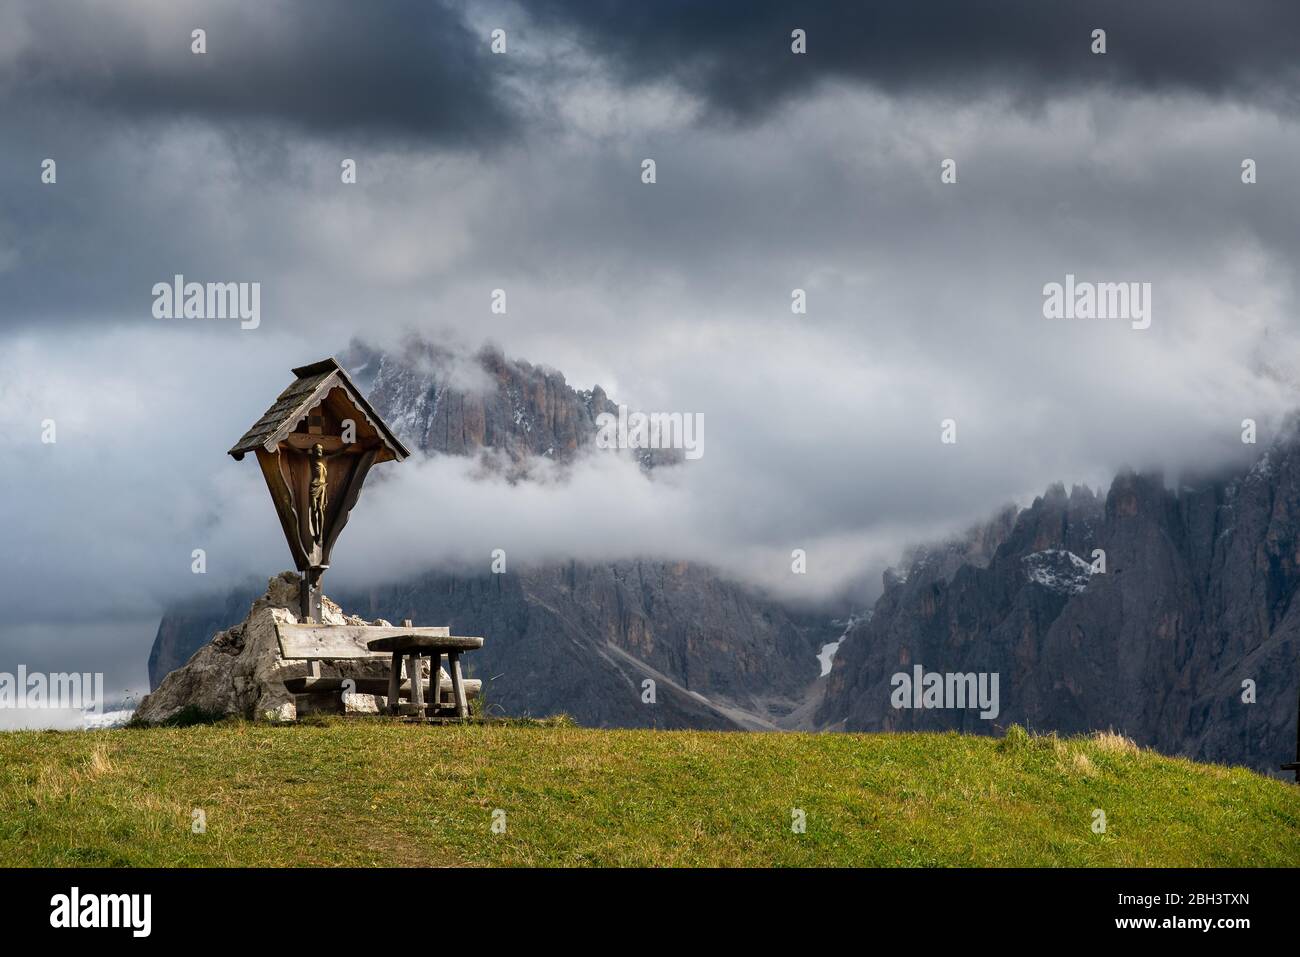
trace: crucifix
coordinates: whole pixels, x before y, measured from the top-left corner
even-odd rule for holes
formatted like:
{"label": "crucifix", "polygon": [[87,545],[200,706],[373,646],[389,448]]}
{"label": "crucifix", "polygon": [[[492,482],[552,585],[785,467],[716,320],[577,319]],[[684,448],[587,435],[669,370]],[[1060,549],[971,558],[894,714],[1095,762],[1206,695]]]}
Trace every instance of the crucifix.
{"label": "crucifix", "polygon": [[292,370],[296,378],[229,452],[238,461],[250,450],[256,454],[301,579],[299,619],[320,622],[321,577],[328,567],[332,546],[346,523],[370,468],[378,462],[403,460],[410,453],[385,424],[339,364],[331,358]]}
{"label": "crucifix", "polygon": [[319,442],[313,445],[310,453],[311,469],[309,524],[312,540],[318,544],[322,542],[325,529],[325,518],[328,506],[328,470],[326,460],[340,454],[344,454],[344,450],[329,454],[325,453],[323,445]]}

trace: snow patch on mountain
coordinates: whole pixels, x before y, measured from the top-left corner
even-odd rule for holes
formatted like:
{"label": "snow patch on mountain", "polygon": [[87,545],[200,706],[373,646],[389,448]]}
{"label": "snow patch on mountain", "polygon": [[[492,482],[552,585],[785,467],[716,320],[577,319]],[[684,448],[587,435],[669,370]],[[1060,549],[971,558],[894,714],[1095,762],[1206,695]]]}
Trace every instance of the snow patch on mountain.
{"label": "snow patch on mountain", "polygon": [[1025,556],[1022,560],[1028,580],[1061,594],[1076,594],[1085,591],[1093,571],[1090,563],[1069,551],[1061,549],[1048,549]]}
{"label": "snow patch on mountain", "polygon": [[816,657],[821,666],[820,677],[824,677],[830,674],[836,653],[854,628],[859,624],[869,621],[873,611],[869,609],[862,613],[851,613],[847,619],[835,619],[830,623],[834,626],[844,628],[839,638],[834,641],[823,644]]}

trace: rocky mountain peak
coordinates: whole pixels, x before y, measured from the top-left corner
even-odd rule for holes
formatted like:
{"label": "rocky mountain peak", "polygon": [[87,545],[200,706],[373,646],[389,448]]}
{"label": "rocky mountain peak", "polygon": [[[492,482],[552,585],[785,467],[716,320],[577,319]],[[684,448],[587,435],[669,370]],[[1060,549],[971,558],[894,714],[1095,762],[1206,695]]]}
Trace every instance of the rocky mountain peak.
{"label": "rocky mountain peak", "polygon": [[[1293,601],[1300,584],[1300,444],[1291,433],[1239,473],[1170,490],[1159,472],[1121,471],[1104,497],[1055,484],[1020,513],[991,559],[887,587],[870,620],[854,626],[837,653],[817,721],[822,725],[850,730],[951,729],[990,733],[1011,722],[1068,733],[1113,728],[1166,752],[1244,764],[1270,772],[1294,754],[1300,671],[1300,604]],[[963,710],[896,710],[890,703],[890,677],[909,661],[945,673],[998,673],[1002,697],[999,720],[991,724]]]}
{"label": "rocky mountain peak", "polygon": [[[411,447],[430,454],[472,455],[494,454],[504,456],[516,476],[524,478],[529,459],[543,458],[567,464],[596,441],[597,417],[603,413],[618,414],[618,407],[599,385],[584,391],[575,390],[559,371],[508,357],[497,347],[487,344],[474,353],[457,352],[413,335],[397,352],[381,351],[355,340],[339,360],[395,432]],[[680,450],[639,450],[636,454],[644,469],[682,462]]]}

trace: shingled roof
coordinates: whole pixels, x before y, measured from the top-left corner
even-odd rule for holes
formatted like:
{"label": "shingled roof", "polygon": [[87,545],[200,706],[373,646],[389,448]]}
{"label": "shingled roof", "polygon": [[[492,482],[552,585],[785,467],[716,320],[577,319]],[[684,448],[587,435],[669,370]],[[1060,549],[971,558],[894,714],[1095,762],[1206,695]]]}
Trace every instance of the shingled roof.
{"label": "shingled roof", "polygon": [[334,388],[341,388],[376,430],[394,460],[400,461],[409,455],[409,451],[386,425],[333,357],[291,370],[297,378],[280,395],[275,402],[227,453],[240,461],[246,453],[261,447],[272,452],[286,436],[294,430],[311,409],[318,405]]}

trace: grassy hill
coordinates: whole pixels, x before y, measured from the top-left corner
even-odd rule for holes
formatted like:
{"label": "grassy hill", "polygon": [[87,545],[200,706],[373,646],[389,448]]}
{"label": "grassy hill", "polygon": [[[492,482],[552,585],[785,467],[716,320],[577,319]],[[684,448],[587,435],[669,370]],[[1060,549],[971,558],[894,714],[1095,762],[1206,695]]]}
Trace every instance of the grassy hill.
{"label": "grassy hill", "polygon": [[[944,735],[761,734],[590,730],[555,724],[418,727],[381,720],[337,720],[314,725],[278,726],[232,722],[181,728],[0,734],[0,865],[1096,865],[1293,865],[1300,860],[1300,788],[1250,772],[1157,756],[1115,736],[1069,739],[1030,736],[1014,727],[1005,739]],[[792,832],[792,808],[805,812],[806,833]],[[1106,833],[1093,833],[1095,808],[1106,812]],[[206,816],[206,833],[192,833],[194,810]],[[505,833],[491,831],[496,808],[505,812]]]}

